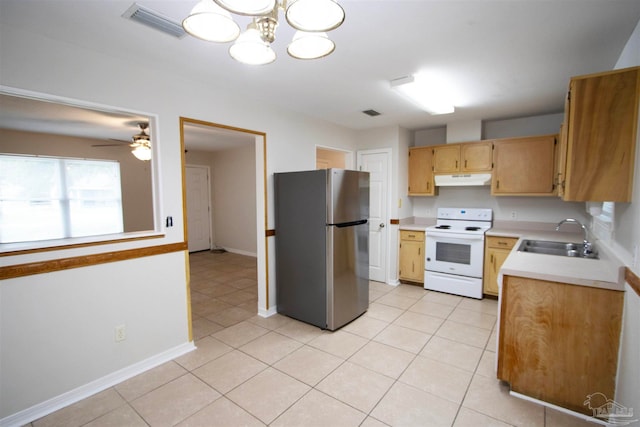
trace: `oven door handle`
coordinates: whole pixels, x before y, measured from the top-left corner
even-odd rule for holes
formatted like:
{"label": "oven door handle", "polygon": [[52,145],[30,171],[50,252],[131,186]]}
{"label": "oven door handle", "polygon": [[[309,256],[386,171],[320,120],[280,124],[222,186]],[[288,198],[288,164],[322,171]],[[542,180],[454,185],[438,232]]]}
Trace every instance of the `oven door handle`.
{"label": "oven door handle", "polygon": [[436,238],[449,241],[453,240],[466,242],[473,241],[480,241],[484,240],[484,234],[464,234],[460,233],[450,232],[426,231],[426,238],[427,240]]}

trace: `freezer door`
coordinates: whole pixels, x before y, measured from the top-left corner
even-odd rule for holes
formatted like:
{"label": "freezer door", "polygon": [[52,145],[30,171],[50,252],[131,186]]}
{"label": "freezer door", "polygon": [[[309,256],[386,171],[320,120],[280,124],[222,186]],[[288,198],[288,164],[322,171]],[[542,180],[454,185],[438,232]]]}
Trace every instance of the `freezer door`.
{"label": "freezer door", "polygon": [[328,169],[327,198],[327,224],[337,224],[353,222],[363,219],[368,219],[369,213],[369,173],[350,170],[334,169]]}
{"label": "freezer door", "polygon": [[369,304],[369,268],[368,239],[369,235],[368,224],[364,224],[341,227],[342,226],[327,226],[327,329],[335,330],[355,319],[366,311]]}

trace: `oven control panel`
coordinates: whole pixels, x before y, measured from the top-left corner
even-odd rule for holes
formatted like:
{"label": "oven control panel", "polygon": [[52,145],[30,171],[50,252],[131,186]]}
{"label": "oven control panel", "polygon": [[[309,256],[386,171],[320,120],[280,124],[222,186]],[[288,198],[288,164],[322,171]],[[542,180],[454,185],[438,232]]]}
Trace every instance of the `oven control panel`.
{"label": "oven control panel", "polygon": [[463,208],[437,208],[437,218],[440,219],[463,220],[488,221],[492,221],[492,209],[472,208],[467,209]]}

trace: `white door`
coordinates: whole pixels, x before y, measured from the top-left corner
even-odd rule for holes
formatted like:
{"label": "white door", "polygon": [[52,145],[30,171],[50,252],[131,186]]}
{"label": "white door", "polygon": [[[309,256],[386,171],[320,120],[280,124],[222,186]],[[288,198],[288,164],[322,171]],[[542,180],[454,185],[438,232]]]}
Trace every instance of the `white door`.
{"label": "white door", "polygon": [[188,251],[193,252],[211,249],[210,239],[211,233],[211,220],[209,212],[210,200],[209,171],[207,167],[197,166],[185,166],[186,178],[187,219],[188,237]]}
{"label": "white door", "polygon": [[388,195],[390,174],[389,169],[391,154],[389,148],[388,149],[358,151],[358,169],[370,172],[370,208],[369,221],[370,227],[369,236],[370,280],[387,282],[388,226],[388,219],[389,200]]}

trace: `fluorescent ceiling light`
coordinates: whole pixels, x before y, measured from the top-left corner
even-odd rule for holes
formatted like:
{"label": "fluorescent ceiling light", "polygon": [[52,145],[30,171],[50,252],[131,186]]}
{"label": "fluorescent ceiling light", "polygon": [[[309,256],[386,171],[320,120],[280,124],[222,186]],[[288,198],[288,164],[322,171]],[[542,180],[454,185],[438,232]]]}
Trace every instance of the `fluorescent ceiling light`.
{"label": "fluorescent ceiling light", "polygon": [[455,109],[449,97],[449,96],[438,82],[428,79],[423,75],[418,74],[414,76],[408,76],[391,80],[391,88],[407,98],[423,109],[431,114],[446,114],[453,113]]}

